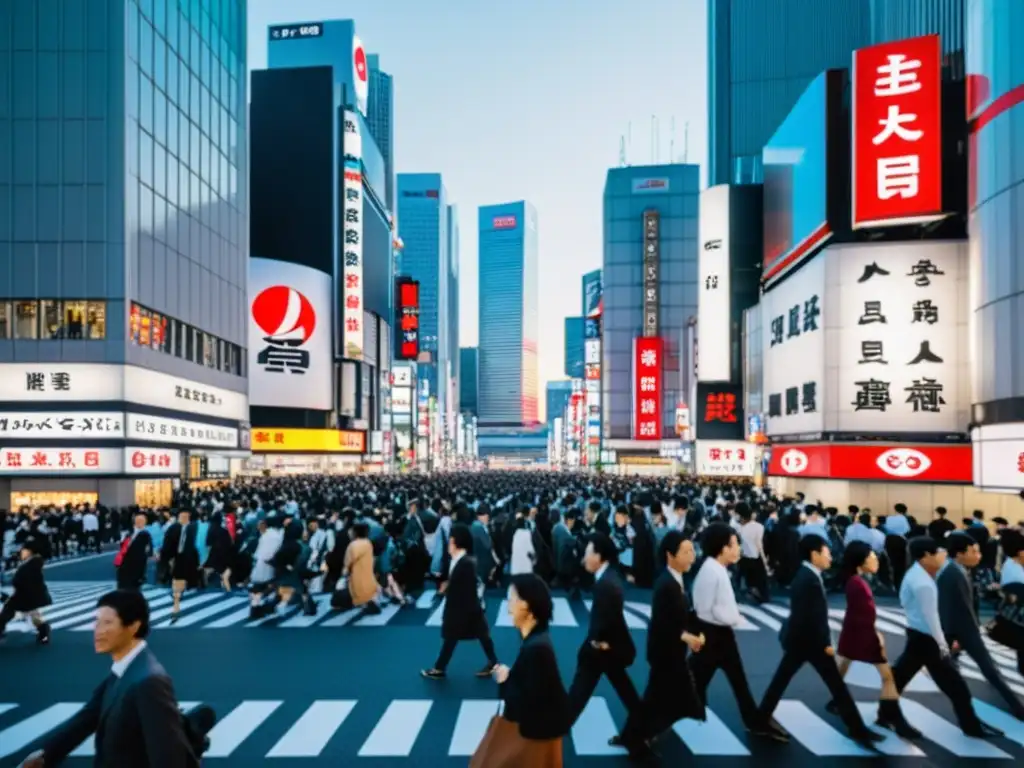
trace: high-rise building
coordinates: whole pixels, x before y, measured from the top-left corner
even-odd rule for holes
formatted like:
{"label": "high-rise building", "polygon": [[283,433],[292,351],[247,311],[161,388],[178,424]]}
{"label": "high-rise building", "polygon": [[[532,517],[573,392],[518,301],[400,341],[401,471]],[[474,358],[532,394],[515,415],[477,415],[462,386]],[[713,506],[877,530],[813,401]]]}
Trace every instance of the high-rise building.
{"label": "high-rise building", "polygon": [[[227,0],[212,8],[210,3],[0,3],[0,376],[5,455],[0,464],[0,507],[98,501],[113,506],[170,504],[173,477],[201,477],[187,459],[190,451],[238,450],[238,421],[248,421],[246,365],[248,229],[246,2]],[[46,411],[58,408],[68,428],[7,421],[8,411]]]}
{"label": "high-rise building", "polygon": [[584,319],[581,315],[574,317],[566,317],[564,323],[564,374],[571,378],[583,378],[584,372]]}
{"label": "high-rise building", "polygon": [[449,377],[453,383],[452,390],[454,402],[450,404],[449,412],[454,416],[461,412],[459,403],[460,383],[460,369],[461,355],[457,352],[460,348],[460,315],[459,306],[460,254],[459,239],[460,235],[457,205],[447,205],[447,225],[449,268],[448,303],[447,315],[449,346]]}
{"label": "high-rise building", "polygon": [[368,106],[366,121],[370,131],[383,157],[386,176],[386,200],[389,210],[395,210],[394,137],[394,93],[392,76],[380,69],[379,54],[371,54],[367,57],[368,65]]}
{"label": "high-rise building", "polygon": [[939,34],[944,58],[944,76],[950,79],[962,80],[964,76],[964,51],[966,27],[966,0],[869,0],[871,38],[873,43],[880,43],[915,37],[928,34]]}
{"label": "high-rise building", "polygon": [[450,307],[451,270],[448,196],[440,173],[398,174],[398,219],[401,237],[404,243],[400,264],[401,274],[420,281],[420,339],[421,361],[419,367],[419,378],[430,382],[430,394],[438,398],[439,413],[447,413],[452,371],[457,348],[452,345]]}
{"label": "high-rise building", "polygon": [[461,413],[478,417],[479,371],[478,363],[479,359],[477,347],[464,347],[459,350],[459,359],[460,377],[458,381]]}
{"label": "high-rise building", "polygon": [[550,429],[555,419],[564,417],[565,410],[568,405],[572,392],[572,381],[551,381],[546,383],[545,408],[545,421]]}
{"label": "high-rise building", "polygon": [[511,426],[534,425],[538,419],[538,376],[537,353],[538,323],[538,239],[536,211],[530,202],[520,201],[479,207],[478,213],[479,313],[479,419],[481,426]]}
{"label": "high-rise building", "polygon": [[657,335],[662,338],[664,347],[661,364],[663,435],[673,435],[675,403],[685,399],[686,381],[681,372],[680,355],[688,319],[697,315],[698,297],[697,233],[698,223],[699,166],[678,164],[616,168],[608,170],[604,191],[603,208],[604,219],[602,345],[602,440],[632,439],[633,395],[633,340],[644,333],[644,216],[651,212],[659,214],[657,310]]}
{"label": "high-rise building", "polygon": [[[709,146],[708,185],[763,182],[762,149],[808,85],[824,69],[850,66],[853,50],[871,43],[871,14],[866,0],[708,0],[708,82]],[[885,0],[888,6],[907,6],[902,0]]]}

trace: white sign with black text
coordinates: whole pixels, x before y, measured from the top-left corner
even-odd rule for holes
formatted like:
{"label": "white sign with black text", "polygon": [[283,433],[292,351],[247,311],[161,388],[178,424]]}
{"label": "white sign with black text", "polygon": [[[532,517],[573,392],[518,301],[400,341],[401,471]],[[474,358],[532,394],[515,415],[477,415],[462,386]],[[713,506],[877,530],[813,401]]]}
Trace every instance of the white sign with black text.
{"label": "white sign with black text", "polygon": [[0,449],[0,475],[41,474],[112,475],[122,474],[123,469],[123,451],[118,448],[13,448],[5,447]]}
{"label": "white sign with black text", "polygon": [[[761,301],[763,344],[763,390],[767,416],[766,434],[774,436],[783,435],[818,433],[824,430],[824,400],[826,321],[826,254],[820,254],[763,295]],[[703,366],[705,350],[702,346],[701,366]]]}
{"label": "white sign with black text", "polygon": [[410,414],[412,409],[412,388],[404,387],[394,386],[391,391],[392,405],[392,412],[400,414]]}
{"label": "white sign with black text", "polygon": [[413,379],[412,366],[407,364],[395,364],[392,371],[392,378],[391,385],[394,387],[406,387],[411,388],[413,385]]}
{"label": "white sign with black text", "polygon": [[124,473],[130,475],[162,475],[175,476],[181,474],[181,452],[176,449],[170,449],[143,447],[126,447],[124,451]]}
{"label": "white sign with black text", "polygon": [[342,325],[342,356],[346,359],[360,361],[363,357],[364,335],[363,246],[364,229],[362,224],[363,208],[362,143],[359,121],[355,112],[345,110],[343,144],[344,159],[343,180],[343,211],[344,217],[342,235],[343,286]]}
{"label": "white sign with black text", "polygon": [[753,477],[755,468],[754,446],[742,441],[717,441],[697,440],[696,445],[696,474],[706,476],[731,477]]}
{"label": "white sign with black text", "polygon": [[730,259],[729,229],[730,225],[730,189],[728,185],[718,185],[702,191],[699,202],[698,305],[698,333],[703,341],[697,379],[701,382],[731,382],[732,341]]}
{"label": "white sign with black text", "polygon": [[183,419],[169,418],[128,412],[126,416],[126,437],[130,440],[140,440],[194,446],[222,448],[235,451],[239,446],[237,428],[207,424]]}
{"label": "white sign with black text", "polygon": [[69,439],[119,439],[125,437],[124,416],[121,412],[82,412],[53,411],[49,412],[0,412],[0,439],[15,439],[19,440],[32,439],[54,440]]}
{"label": "white sign with black text", "polygon": [[242,421],[249,420],[249,402],[246,394],[204,384],[158,372],[129,365],[125,370],[125,398],[127,402],[185,412]]}
{"label": "white sign with black text", "polygon": [[957,432],[965,430],[968,416],[966,351],[968,286],[967,243],[952,242],[907,242],[903,243],[831,247],[827,252],[837,265],[838,281],[829,283],[830,304],[837,304],[838,341],[828,345],[838,347],[836,402],[829,407],[835,409],[835,429],[842,432],[873,433],[914,432]]}
{"label": "white sign with black text", "polygon": [[1024,489],[1024,423],[1008,423],[1004,424],[986,425],[974,429],[971,434],[973,454],[973,486],[985,491],[1008,492],[1016,493]]}

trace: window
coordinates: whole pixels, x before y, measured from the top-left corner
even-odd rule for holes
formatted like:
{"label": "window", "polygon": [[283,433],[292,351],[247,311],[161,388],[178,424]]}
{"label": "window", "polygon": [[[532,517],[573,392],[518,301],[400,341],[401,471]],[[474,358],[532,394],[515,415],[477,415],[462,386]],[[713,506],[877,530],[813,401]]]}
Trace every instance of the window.
{"label": "window", "polygon": [[37,301],[19,301],[14,303],[14,339],[38,339],[38,312],[39,306]]}
{"label": "window", "polygon": [[12,339],[13,335],[12,332],[11,305],[9,301],[0,301],[0,340]]}
{"label": "window", "polygon": [[195,336],[192,327],[182,323],[182,329],[185,341],[184,345],[185,349],[184,359],[191,361],[193,361],[194,353]]}
{"label": "window", "polygon": [[203,333],[203,364],[208,367],[212,368],[216,368],[216,339],[209,334]]}

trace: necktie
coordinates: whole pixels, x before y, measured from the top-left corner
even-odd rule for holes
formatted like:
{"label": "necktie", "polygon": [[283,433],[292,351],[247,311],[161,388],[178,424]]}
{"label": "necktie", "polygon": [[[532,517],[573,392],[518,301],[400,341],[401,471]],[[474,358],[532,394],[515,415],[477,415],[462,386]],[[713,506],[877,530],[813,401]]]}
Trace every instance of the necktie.
{"label": "necktie", "polygon": [[186,526],[180,526],[179,540],[178,545],[178,550],[177,550],[179,554],[183,553],[185,548],[186,542]]}

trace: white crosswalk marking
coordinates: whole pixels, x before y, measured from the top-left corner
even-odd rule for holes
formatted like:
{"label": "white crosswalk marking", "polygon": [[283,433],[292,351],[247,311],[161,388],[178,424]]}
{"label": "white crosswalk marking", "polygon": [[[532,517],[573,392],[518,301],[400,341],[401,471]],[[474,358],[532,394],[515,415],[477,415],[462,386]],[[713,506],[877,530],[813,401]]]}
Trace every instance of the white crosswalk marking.
{"label": "white crosswalk marking", "polygon": [[926,755],[921,749],[911,742],[902,739],[893,732],[887,729],[874,725],[878,708],[878,703],[858,703],[857,707],[862,718],[869,728],[884,737],[883,741],[876,743],[876,749],[883,754],[898,757],[925,757]]}
{"label": "white crosswalk marking", "polygon": [[817,756],[838,757],[866,757],[871,755],[870,751],[863,748],[841,733],[807,707],[803,702],[794,700],[782,700],[778,705],[774,714],[775,720],[807,749]]}
{"label": "white crosswalk marking", "polygon": [[210,747],[203,757],[227,757],[267,719],[283,703],[280,701],[245,701],[220,720],[209,734]]}
{"label": "white crosswalk marking", "polygon": [[[69,757],[93,757],[95,754],[95,735],[90,735],[80,746],[70,753]],[[187,712],[197,706],[199,702],[179,702],[179,707],[182,711]]]}
{"label": "white crosswalk marking", "polygon": [[316,595],[313,599],[317,607],[316,613],[312,615],[306,615],[300,611],[299,614],[283,622],[279,626],[286,628],[302,628],[311,626],[325,617],[325,611],[329,610],[331,594]]}
{"label": "white crosswalk marking", "polygon": [[214,603],[201,610],[179,617],[178,621],[174,622],[170,619],[155,625],[155,629],[172,628],[184,628],[200,622],[212,616],[217,615],[228,609],[236,607],[243,604],[248,605],[248,597],[234,597]]}
{"label": "white crosswalk marking", "polygon": [[463,700],[461,704],[453,732],[448,752],[449,757],[470,757],[475,751],[486,732],[492,718],[498,713],[499,701],[495,700]]}
{"label": "white crosswalk marking", "polygon": [[958,757],[993,759],[1011,759],[1009,755],[997,747],[983,740],[970,737],[964,734],[958,726],[944,719],[916,701],[903,697],[901,701],[901,708],[908,722],[923,733],[932,741]]}
{"label": "white crosswalk marking", "polygon": [[73,715],[82,707],[83,703],[71,703],[63,702],[55,704],[0,732],[0,759],[13,755],[34,742],[40,737],[59,725]]}
{"label": "white crosswalk marking", "polygon": [[435,626],[439,627],[442,626],[445,603],[443,598],[440,603],[427,620],[426,626]]}
{"label": "white crosswalk marking", "polygon": [[383,607],[379,613],[373,614],[367,614],[354,623],[353,626],[362,627],[385,626],[399,611],[402,606],[394,605],[388,605]]}
{"label": "white crosswalk marking", "polygon": [[363,613],[363,608],[352,608],[337,615],[323,622],[318,626],[327,627],[340,627],[344,626]]}
{"label": "white crosswalk marking", "polygon": [[706,721],[685,720],[679,721],[673,725],[673,731],[696,756],[750,756],[749,750],[728,728],[712,710],[706,708]]}
{"label": "white crosswalk marking", "polygon": [[745,605],[739,603],[738,609],[741,614],[749,619],[755,619],[762,624],[770,629],[777,631],[781,628],[781,624],[778,620],[759,608]]}
{"label": "white crosswalk marking", "polygon": [[1024,747],[1024,723],[1011,715],[997,708],[977,699],[973,699],[972,703],[979,718],[984,722],[1004,732],[1005,738]]}
{"label": "white crosswalk marking", "polygon": [[266,757],[317,757],[354,708],[357,702],[351,700],[319,701],[313,703],[267,754]]}
{"label": "white crosswalk marking", "polygon": [[417,599],[415,605],[416,609],[424,610],[433,608],[435,600],[438,594],[436,590],[432,589],[426,589]]}
{"label": "white crosswalk marking", "polygon": [[422,728],[433,702],[429,700],[397,700],[392,701],[358,752],[359,757],[408,757]]}
{"label": "white crosswalk marking", "polygon": [[[647,624],[642,618],[627,610],[624,611],[624,616],[628,629],[646,630]],[[592,611],[593,607],[593,600],[585,600],[584,605],[588,611]]]}
{"label": "white crosswalk marking", "polygon": [[592,697],[572,728],[572,738],[576,754],[583,756],[597,756],[623,755],[627,752],[622,748],[608,745],[608,740],[618,732],[607,703],[603,697]]}

